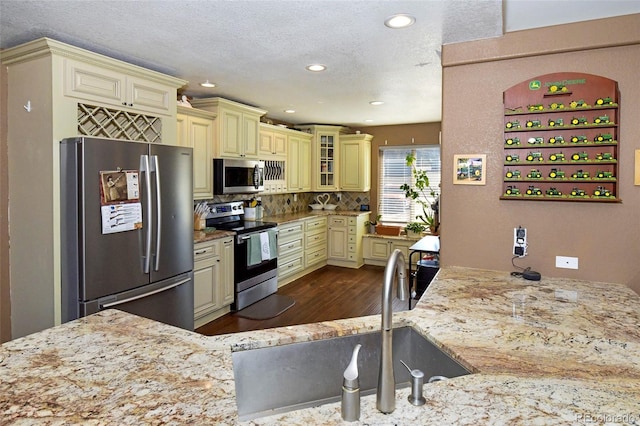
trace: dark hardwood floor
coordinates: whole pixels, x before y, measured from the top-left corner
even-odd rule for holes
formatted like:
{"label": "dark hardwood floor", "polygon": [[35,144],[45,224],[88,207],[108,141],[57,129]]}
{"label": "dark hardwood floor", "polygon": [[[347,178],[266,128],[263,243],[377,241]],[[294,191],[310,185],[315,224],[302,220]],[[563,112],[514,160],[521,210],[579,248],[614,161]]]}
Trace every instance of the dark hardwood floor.
{"label": "dark hardwood floor", "polygon": [[[277,293],[294,297],[295,305],[277,317],[265,320],[253,320],[239,317],[232,312],[197,329],[196,332],[206,335],[215,335],[301,324],[372,315],[381,313],[381,304],[384,267],[366,265],[358,269],[353,269],[330,266],[326,266],[279,289]],[[395,298],[393,302],[393,312],[408,310],[408,303]]]}

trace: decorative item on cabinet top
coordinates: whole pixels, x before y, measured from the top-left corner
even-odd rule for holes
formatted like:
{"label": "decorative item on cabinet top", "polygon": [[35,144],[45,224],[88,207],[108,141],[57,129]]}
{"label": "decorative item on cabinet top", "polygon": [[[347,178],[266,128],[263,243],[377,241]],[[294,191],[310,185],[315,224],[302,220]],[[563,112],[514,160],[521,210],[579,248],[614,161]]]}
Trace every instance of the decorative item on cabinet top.
{"label": "decorative item on cabinet top", "polygon": [[520,83],[504,91],[504,136],[501,142],[504,151],[503,180],[501,199],[508,200],[581,201],[600,202],[620,202],[617,185],[619,144],[619,92],[617,82],[601,76],[581,73],[556,73],[540,76]]}

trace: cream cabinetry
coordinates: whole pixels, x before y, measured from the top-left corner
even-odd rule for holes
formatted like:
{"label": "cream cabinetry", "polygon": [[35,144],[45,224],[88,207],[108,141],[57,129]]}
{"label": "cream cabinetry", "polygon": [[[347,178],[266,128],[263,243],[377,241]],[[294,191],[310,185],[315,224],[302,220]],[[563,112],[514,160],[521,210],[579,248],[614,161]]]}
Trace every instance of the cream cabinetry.
{"label": "cream cabinetry", "polygon": [[312,125],[310,126],[300,126],[297,128],[312,134],[312,152],[311,169],[312,177],[311,182],[313,191],[335,191],[339,189],[339,172],[338,167],[340,159],[339,146],[340,133],[344,128],[340,126],[318,125]]}
{"label": "cream cabinetry", "polygon": [[364,264],[363,255],[363,247],[362,240],[364,232],[364,224],[370,214],[364,213],[357,216],[351,216],[333,215],[328,217],[328,264],[342,267],[359,268]]}
{"label": "cream cabinetry", "polygon": [[400,249],[403,253],[407,262],[409,261],[409,248],[419,240],[419,238],[412,239],[405,237],[385,237],[364,235],[363,240],[363,251],[364,263],[382,266],[385,266],[388,259],[392,252],[396,249]]}
{"label": "cream cabinetry", "polygon": [[259,124],[260,118],[266,111],[221,98],[206,98],[204,99],[194,99],[191,103],[195,107],[216,113],[217,117],[214,128],[215,146],[214,156],[222,158],[246,158],[257,159],[259,152]]}
{"label": "cream cabinetry", "polygon": [[285,159],[287,154],[287,133],[282,128],[264,123],[259,123],[260,134],[258,152],[260,159],[272,158]]}
{"label": "cream cabinetry", "polygon": [[305,268],[309,269],[315,266],[323,266],[326,264],[327,254],[327,217],[322,217],[321,216],[310,218],[305,220]]}
{"label": "cream cabinetry", "polygon": [[102,104],[107,104],[117,106],[121,108],[152,112],[167,115],[172,115],[170,110],[175,104],[175,88],[168,85],[137,77],[121,71],[94,65],[86,62],[70,59],[65,59],[65,69],[64,92],[66,96],[70,96],[85,100],[90,100]]}
{"label": "cream cabinetry", "polygon": [[186,146],[193,148],[193,181],[194,199],[209,199],[213,198],[213,185],[212,162],[214,146],[213,133],[215,114],[197,109],[178,106],[177,121],[177,145]]}
{"label": "cream cabinetry", "polygon": [[233,264],[234,260],[233,237],[226,238],[195,244],[194,249],[194,313],[195,329],[230,311],[229,307],[233,302],[234,295],[233,290]]}
{"label": "cream cabinetry", "polygon": [[[22,45],[0,51],[0,60],[6,71],[6,109],[2,112],[7,121],[6,137],[8,148],[8,196],[11,200],[8,213],[11,217],[9,232],[12,238],[10,271],[12,296],[12,338],[16,338],[60,324],[62,316],[61,308],[60,173],[59,140],[76,135],[96,136],[176,144],[176,90],[187,82],[46,38],[42,38]],[[90,69],[101,75],[115,73],[125,77],[125,82],[117,83],[126,93],[125,85],[131,89],[133,107],[121,105],[120,100],[112,95],[102,96],[112,90],[107,88],[101,93],[90,93],[88,80],[78,77],[80,85],[65,80],[67,74],[73,77],[72,63],[78,64],[77,69]],[[168,92],[162,95],[143,94],[141,87]],[[149,114],[140,114],[137,110],[154,111]],[[23,107],[28,103],[30,107],[29,113]],[[91,105],[90,114],[86,105]]]}
{"label": "cream cabinetry", "polygon": [[311,191],[311,169],[309,166],[311,163],[311,135],[302,134],[298,135],[289,135],[288,142],[288,147],[286,171],[286,178],[287,188],[289,192],[307,192]]}
{"label": "cream cabinetry", "polygon": [[291,277],[297,277],[304,269],[304,249],[305,237],[304,233],[305,225],[304,220],[300,220],[278,226],[278,280],[279,286],[286,284],[292,280]]}
{"label": "cream cabinetry", "polygon": [[340,145],[340,176],[340,190],[345,191],[350,191],[365,192],[370,190],[371,180],[371,141],[374,136],[367,134],[352,134],[348,135],[341,135],[339,143]]}

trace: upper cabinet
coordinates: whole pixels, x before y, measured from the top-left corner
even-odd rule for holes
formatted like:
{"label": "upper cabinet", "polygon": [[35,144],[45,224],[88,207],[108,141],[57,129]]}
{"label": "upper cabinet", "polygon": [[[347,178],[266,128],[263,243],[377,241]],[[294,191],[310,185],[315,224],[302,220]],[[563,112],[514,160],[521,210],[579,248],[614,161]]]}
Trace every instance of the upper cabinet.
{"label": "upper cabinet", "polygon": [[260,118],[266,111],[221,98],[192,99],[191,104],[195,107],[216,113],[217,117],[214,128],[215,147],[214,158],[246,158],[257,159],[259,155],[259,126]]}
{"label": "upper cabinet", "polygon": [[264,123],[260,123],[259,126],[260,131],[258,151],[260,159],[271,158],[275,158],[282,159],[286,158],[287,152],[287,130],[278,126],[276,126]]}
{"label": "upper cabinet", "polygon": [[311,135],[298,132],[300,134],[288,136],[288,147],[286,172],[287,192],[307,192],[311,191],[311,168],[308,166],[311,162]]}
{"label": "upper cabinet", "polygon": [[370,190],[371,178],[371,141],[374,136],[367,134],[353,134],[349,135],[340,135],[340,190],[345,191],[352,191],[365,192]]}
{"label": "upper cabinet", "polygon": [[187,107],[177,106],[177,141],[178,145],[185,146],[193,148],[193,181],[194,199],[209,199],[213,198],[213,188],[212,161],[214,149],[214,145],[213,132],[216,114],[209,112]]}
{"label": "upper cabinet", "polygon": [[312,125],[308,126],[298,126],[299,129],[312,134],[312,160],[311,164],[312,182],[312,191],[337,191],[339,188],[339,173],[338,169],[339,153],[339,145],[340,133],[344,128],[340,126],[318,125]]}
{"label": "upper cabinet", "polygon": [[175,87],[134,76],[124,72],[102,67],[79,61],[67,59],[65,63],[65,95],[115,106],[125,109],[131,109],[156,113],[170,115],[170,107],[175,106]]}

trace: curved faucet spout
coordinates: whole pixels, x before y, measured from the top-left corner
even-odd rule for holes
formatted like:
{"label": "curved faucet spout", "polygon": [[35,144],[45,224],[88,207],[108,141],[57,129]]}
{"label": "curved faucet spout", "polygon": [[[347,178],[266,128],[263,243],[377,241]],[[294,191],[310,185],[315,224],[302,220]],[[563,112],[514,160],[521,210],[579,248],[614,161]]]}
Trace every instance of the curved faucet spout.
{"label": "curved faucet spout", "polygon": [[384,413],[392,413],[395,409],[395,380],[393,368],[392,337],[393,328],[392,327],[392,290],[394,279],[394,274],[397,273],[398,285],[398,298],[401,300],[406,300],[409,292],[406,274],[406,262],[403,254],[399,249],[395,249],[389,258],[385,269],[382,293],[381,349],[381,354],[378,380],[376,405],[378,410]]}

